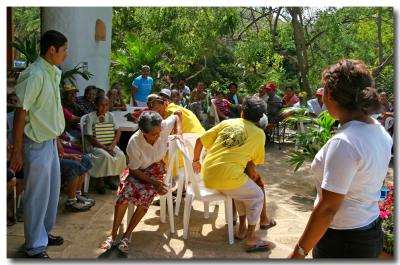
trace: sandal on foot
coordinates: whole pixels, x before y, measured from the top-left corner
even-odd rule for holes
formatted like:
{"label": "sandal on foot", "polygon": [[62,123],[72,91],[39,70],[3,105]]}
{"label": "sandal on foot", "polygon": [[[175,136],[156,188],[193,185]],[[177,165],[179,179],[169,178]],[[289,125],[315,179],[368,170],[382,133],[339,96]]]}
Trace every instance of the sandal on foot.
{"label": "sandal on foot", "polygon": [[111,236],[106,239],[106,240],[101,243],[99,247],[102,249],[108,250],[115,246],[116,244],[115,240],[113,240]]}
{"label": "sandal on foot", "polygon": [[250,253],[253,252],[266,251],[270,250],[270,242],[263,240],[260,239],[258,243],[256,245],[250,246],[246,246],[245,248],[246,252]]}
{"label": "sandal on foot", "polygon": [[260,223],[260,229],[265,230],[267,230],[277,225],[276,221],[273,219],[272,218],[268,224],[265,224],[261,225]]}
{"label": "sandal on foot", "polygon": [[129,239],[125,237],[119,242],[118,248],[120,251],[124,253],[128,253],[129,251]]}

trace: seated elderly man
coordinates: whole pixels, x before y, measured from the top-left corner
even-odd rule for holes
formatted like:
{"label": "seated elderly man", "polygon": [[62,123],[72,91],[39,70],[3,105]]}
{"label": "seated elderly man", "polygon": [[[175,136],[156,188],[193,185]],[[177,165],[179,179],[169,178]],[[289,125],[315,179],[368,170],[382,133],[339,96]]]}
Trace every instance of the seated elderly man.
{"label": "seated elderly man", "polygon": [[127,148],[127,153],[129,158],[128,169],[122,174],[116,199],[113,225],[111,234],[105,241],[100,244],[100,248],[108,250],[113,247],[116,243],[117,232],[126,211],[129,202],[137,207],[121,240],[118,245],[118,249],[126,254],[129,249],[129,239],[133,230],[137,225],[146,213],[154,198],[158,194],[163,195],[167,193],[167,188],[163,181],[166,171],[163,159],[168,149],[168,137],[175,126],[177,134],[181,136],[181,119],[179,114],[171,116],[164,120],[157,112],[151,111],[146,111],[141,114],[138,122],[139,130],[133,134],[129,141]]}
{"label": "seated elderly man", "polygon": [[[251,160],[256,164],[263,164],[265,152],[263,143],[265,140],[265,134],[257,125],[265,110],[265,102],[258,97],[253,96],[245,99],[242,105],[241,118],[225,120],[207,131],[196,142],[192,166],[195,173],[202,173],[206,188],[215,189],[233,198],[239,214],[240,225],[236,237],[244,240],[245,248],[248,252],[268,250],[270,246],[269,242],[259,239],[255,233],[255,227],[258,222],[263,206],[264,195],[262,189],[244,172],[248,164]],[[202,166],[200,163],[200,155],[204,145],[208,151]],[[246,216],[248,225],[246,228]]]}

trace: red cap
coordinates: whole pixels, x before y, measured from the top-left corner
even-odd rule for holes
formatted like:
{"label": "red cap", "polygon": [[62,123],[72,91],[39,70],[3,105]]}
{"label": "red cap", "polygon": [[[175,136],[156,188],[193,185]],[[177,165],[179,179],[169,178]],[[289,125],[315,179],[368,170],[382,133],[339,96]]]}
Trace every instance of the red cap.
{"label": "red cap", "polygon": [[276,87],[274,83],[269,83],[265,85],[265,89],[268,91],[275,91]]}
{"label": "red cap", "polygon": [[324,94],[324,88],[318,88],[316,92],[316,95],[323,96]]}

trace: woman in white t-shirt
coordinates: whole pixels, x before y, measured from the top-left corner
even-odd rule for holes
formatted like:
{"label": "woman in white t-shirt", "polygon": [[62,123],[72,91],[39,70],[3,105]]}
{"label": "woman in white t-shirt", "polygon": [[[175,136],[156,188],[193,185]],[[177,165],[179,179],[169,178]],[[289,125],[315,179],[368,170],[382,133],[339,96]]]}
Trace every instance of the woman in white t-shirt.
{"label": "woman in white t-shirt", "polygon": [[174,126],[178,135],[181,135],[181,118],[179,113],[172,115],[164,120],[157,112],[151,111],[145,111],[140,116],[138,122],[139,129],[130,139],[126,150],[129,158],[128,169],[122,174],[117,195],[113,225],[111,234],[105,241],[100,244],[100,248],[108,250],[116,244],[115,240],[117,236],[117,232],[127,209],[128,203],[132,203],[137,207],[121,240],[118,245],[118,249],[123,252],[127,253],[129,248],[129,239],[133,230],[146,213],[154,198],[158,194],[163,195],[167,193],[167,188],[163,181],[166,171],[163,159],[167,151],[168,145],[168,138]]}
{"label": "woman in white t-shirt", "polygon": [[321,81],[325,89],[323,99],[329,113],[340,122],[340,127],[336,134],[328,141],[316,155],[311,167],[315,179],[318,192],[314,208],[304,231],[289,258],[304,258],[311,249],[313,249],[313,258],[377,258],[383,247],[383,237],[378,202],[382,185],[386,175],[391,155],[392,140],[385,130],[377,121],[369,116],[380,107],[377,91],[373,88],[375,82],[363,61],[353,60],[342,60],[324,70]]}

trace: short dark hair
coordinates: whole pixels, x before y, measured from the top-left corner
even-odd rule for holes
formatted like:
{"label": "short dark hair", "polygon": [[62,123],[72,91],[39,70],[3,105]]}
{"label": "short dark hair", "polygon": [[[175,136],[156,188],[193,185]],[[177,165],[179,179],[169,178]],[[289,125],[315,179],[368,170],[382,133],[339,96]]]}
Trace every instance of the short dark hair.
{"label": "short dark hair", "polygon": [[238,86],[236,83],[233,82],[229,84],[228,87],[229,89],[233,84],[237,90]]}
{"label": "short dark hair", "polygon": [[97,93],[97,87],[93,85],[90,85],[86,87],[84,93],[84,97],[85,99],[90,90],[96,90]]}
{"label": "short dark hair", "polygon": [[150,111],[145,111],[141,114],[139,118],[138,123],[139,128],[142,132],[147,133],[151,132],[155,127],[157,127],[161,126],[162,120],[163,120],[161,116],[158,112],[152,111],[148,110]]}
{"label": "short dark hair", "polygon": [[121,84],[118,82],[114,82],[113,84],[112,82],[111,88],[113,88],[118,85],[119,86],[121,87]]}
{"label": "short dark hair", "polygon": [[245,98],[242,104],[242,106],[243,118],[247,120],[251,121],[255,123],[258,123],[261,118],[266,111],[266,102],[257,96],[250,96]]}
{"label": "short dark hair", "polygon": [[321,82],[325,89],[324,92],[330,95],[341,107],[350,112],[361,112],[365,114],[370,114],[378,110],[380,107],[379,97],[374,86],[374,80],[372,75],[363,61],[358,60],[342,59],[338,63],[331,65],[323,71]]}
{"label": "short dark hair", "polygon": [[108,97],[104,95],[99,95],[101,96],[96,96],[95,101],[95,103],[94,101],[96,107],[104,100],[108,100]]}
{"label": "short dark hair", "polygon": [[40,40],[40,55],[45,55],[48,50],[53,45],[58,53],[59,48],[64,45],[68,41],[66,37],[61,33],[57,31],[53,30],[50,30],[45,32],[42,36]]}

